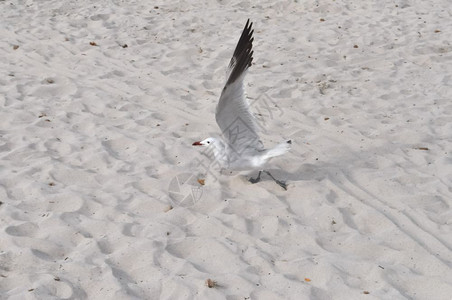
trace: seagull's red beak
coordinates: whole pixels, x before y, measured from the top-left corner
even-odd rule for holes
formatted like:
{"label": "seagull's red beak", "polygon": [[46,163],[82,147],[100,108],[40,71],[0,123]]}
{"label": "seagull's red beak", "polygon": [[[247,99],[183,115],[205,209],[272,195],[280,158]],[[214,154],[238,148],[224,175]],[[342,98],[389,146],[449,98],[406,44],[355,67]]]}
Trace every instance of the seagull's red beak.
{"label": "seagull's red beak", "polygon": [[195,142],[191,145],[194,146],[201,146],[202,145],[201,142],[197,141],[198,142]]}

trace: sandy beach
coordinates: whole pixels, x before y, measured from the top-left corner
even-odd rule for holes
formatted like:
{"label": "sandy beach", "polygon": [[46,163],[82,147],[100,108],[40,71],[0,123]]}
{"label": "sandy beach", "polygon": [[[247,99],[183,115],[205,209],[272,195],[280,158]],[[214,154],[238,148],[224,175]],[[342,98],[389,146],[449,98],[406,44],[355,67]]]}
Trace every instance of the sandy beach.
{"label": "sandy beach", "polygon": [[[245,1],[181,1],[176,3],[140,1],[0,1],[0,299],[330,299],[399,299],[452,300],[452,9],[449,1],[345,1],[260,1],[253,5]],[[289,138],[293,141],[291,152],[273,160],[272,175],[288,183],[287,192],[263,174],[263,181],[252,185],[247,179],[257,174],[224,174],[192,142],[221,133],[215,121],[215,108],[225,82],[226,69],[247,18],[254,22],[254,59],[246,78],[247,94],[265,145],[269,147]]]}

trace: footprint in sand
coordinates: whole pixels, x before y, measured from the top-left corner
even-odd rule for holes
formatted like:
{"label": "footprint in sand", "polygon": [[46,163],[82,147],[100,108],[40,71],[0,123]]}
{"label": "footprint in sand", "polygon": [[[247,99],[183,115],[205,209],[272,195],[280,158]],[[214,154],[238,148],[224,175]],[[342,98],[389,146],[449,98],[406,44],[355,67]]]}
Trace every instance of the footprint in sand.
{"label": "footprint in sand", "polygon": [[73,194],[71,195],[65,194],[64,196],[60,196],[60,195],[53,197],[49,202],[47,210],[49,211],[58,212],[73,212],[77,211],[83,207],[84,201],[82,198],[77,195]]}
{"label": "footprint in sand", "polygon": [[28,237],[34,237],[36,234],[39,228],[36,224],[29,222],[27,222],[17,226],[8,226],[5,230],[6,233],[13,236]]}
{"label": "footprint in sand", "polygon": [[123,137],[115,139],[114,139],[102,142],[102,144],[107,151],[109,153],[114,157],[118,159],[123,159],[136,152],[137,148],[137,147],[134,141],[130,139]]}

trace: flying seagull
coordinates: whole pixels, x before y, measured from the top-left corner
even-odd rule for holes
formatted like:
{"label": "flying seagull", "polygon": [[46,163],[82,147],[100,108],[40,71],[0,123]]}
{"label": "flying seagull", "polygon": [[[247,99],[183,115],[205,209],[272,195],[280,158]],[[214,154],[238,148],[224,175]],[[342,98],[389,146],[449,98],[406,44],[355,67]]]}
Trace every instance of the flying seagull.
{"label": "flying seagull", "polygon": [[248,19],[234,52],[228,68],[227,80],[220,97],[219,102],[216,108],[216,121],[222,132],[223,138],[216,138],[210,137],[201,141],[194,142],[192,146],[203,146],[208,148],[213,153],[214,157],[224,169],[235,171],[244,171],[259,170],[258,177],[249,179],[250,183],[256,183],[260,181],[261,173],[264,172],[268,175],[279,185],[287,191],[287,187],[285,182],[275,179],[265,168],[271,158],[284,154],[291,149],[291,140],[287,140],[270,149],[265,149],[258,135],[258,127],[249,107],[244,88],[244,79],[248,69],[251,65],[253,58],[252,42],[254,41],[252,27],[253,23]]}

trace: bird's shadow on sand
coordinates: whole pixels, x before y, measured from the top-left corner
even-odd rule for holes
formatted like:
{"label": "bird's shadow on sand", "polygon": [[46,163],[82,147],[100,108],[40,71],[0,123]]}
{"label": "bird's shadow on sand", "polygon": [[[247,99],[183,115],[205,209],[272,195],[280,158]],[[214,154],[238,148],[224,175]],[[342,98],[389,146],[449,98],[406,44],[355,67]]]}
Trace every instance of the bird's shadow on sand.
{"label": "bird's shadow on sand", "polygon": [[[272,175],[276,179],[283,181],[287,184],[289,190],[291,183],[299,181],[308,181],[315,180],[320,181],[326,178],[330,178],[335,175],[339,171],[338,166],[333,164],[324,162],[325,163],[320,163],[322,162],[314,164],[308,163],[301,164],[299,168],[294,171],[290,172],[286,171],[282,169],[267,169]],[[264,173],[262,173],[261,178],[261,182],[270,181],[274,181],[271,177]],[[257,178],[258,172],[256,171],[245,176],[248,181],[251,178]],[[345,170],[341,170],[342,172]]]}

